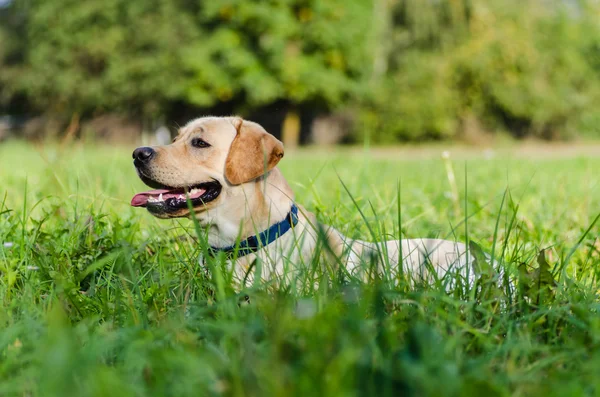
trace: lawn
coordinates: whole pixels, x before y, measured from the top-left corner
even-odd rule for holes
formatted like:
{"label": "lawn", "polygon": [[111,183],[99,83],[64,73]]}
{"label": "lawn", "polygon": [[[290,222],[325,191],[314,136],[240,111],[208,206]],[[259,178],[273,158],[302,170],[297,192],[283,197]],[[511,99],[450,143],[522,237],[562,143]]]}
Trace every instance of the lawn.
{"label": "lawn", "polygon": [[[600,211],[599,159],[588,153],[563,156],[513,155],[509,149],[494,153],[451,149],[450,160],[444,161],[437,149],[413,157],[409,151],[307,150],[287,154],[280,166],[302,204],[321,219],[353,237],[448,237],[475,241],[485,252],[492,253],[517,288],[486,294],[480,289],[447,294],[440,285],[395,285],[380,279],[363,285],[323,272],[316,287],[280,289],[259,284],[237,294],[229,285],[218,285],[215,276],[197,263],[201,247],[190,220],[162,221],[128,205],[134,193],[144,189],[131,164],[131,148],[101,146],[37,147],[16,143],[0,144],[0,394],[24,396],[73,396],[296,395],[358,396],[363,395],[453,396],[600,395],[600,324],[597,277],[600,272],[599,225],[594,223]],[[543,249],[557,286],[535,292],[538,250]],[[519,268],[529,270],[530,278],[519,277]],[[241,303],[244,295],[250,296],[250,304]],[[227,280],[224,268],[216,273]]]}

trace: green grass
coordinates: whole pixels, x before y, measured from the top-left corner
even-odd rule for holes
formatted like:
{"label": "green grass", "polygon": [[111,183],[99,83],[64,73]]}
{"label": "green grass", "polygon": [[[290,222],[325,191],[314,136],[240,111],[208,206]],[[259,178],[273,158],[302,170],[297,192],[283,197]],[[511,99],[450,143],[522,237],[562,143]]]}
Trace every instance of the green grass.
{"label": "green grass", "polygon": [[554,159],[516,157],[503,153],[490,161],[477,154],[451,160],[459,198],[453,199],[446,167],[440,157],[417,159],[369,156],[342,151],[322,152],[303,151],[286,155],[280,166],[297,195],[297,201],[348,235],[368,239],[370,228],[381,236],[405,237],[452,236],[465,241],[467,219],[469,238],[496,257],[512,276],[522,261],[535,268],[537,251],[543,248],[558,285],[537,302],[523,287],[494,297],[505,301],[500,306],[480,289],[448,296],[440,286],[390,287],[382,281],[359,285],[323,274],[318,288],[294,292],[256,287],[243,292],[251,297],[251,305],[240,304],[241,296],[227,286],[216,296],[214,278],[198,265],[199,246],[190,220],[158,221],[142,210],[129,208],[130,196],[144,188],[131,166],[130,148],[82,147],[36,149],[20,144],[4,144],[0,154],[0,395],[38,396],[191,395],[303,395],[353,396],[364,395],[454,396],[511,395],[600,395],[600,325],[597,278],[600,267],[598,224],[592,225],[600,210],[599,159],[582,157]]}

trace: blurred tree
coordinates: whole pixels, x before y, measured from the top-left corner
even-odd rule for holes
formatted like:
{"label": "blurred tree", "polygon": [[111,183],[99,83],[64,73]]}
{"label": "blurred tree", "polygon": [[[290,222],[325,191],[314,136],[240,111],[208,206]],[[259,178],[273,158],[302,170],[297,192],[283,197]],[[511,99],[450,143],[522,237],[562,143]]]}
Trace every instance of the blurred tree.
{"label": "blurred tree", "polygon": [[15,88],[25,94],[37,109],[69,116],[73,113],[89,114],[99,112],[119,110],[138,116],[155,117],[168,102],[181,97],[181,92],[185,90],[183,59],[186,54],[186,45],[199,36],[197,28],[189,15],[182,11],[176,1],[146,0],[142,1],[126,0],[83,1],[71,0],[31,0],[28,10],[28,22],[25,34],[24,62],[14,84]]}
{"label": "blurred tree", "polygon": [[472,7],[471,0],[393,0],[378,2],[380,20],[374,22],[379,36],[374,45],[379,47],[377,61],[382,72],[377,73],[377,66],[370,93],[361,99],[360,110],[361,122],[356,131],[360,140],[366,135],[377,142],[389,143],[397,141],[452,138],[457,130],[457,94],[449,84],[450,77],[448,60],[451,50],[468,38]]}
{"label": "blurred tree", "polygon": [[299,112],[326,112],[346,107],[357,120],[354,137],[358,140],[369,134],[375,142],[393,142],[401,140],[450,139],[459,136],[471,119],[485,131],[507,131],[516,136],[564,137],[577,132],[600,136],[600,115],[595,106],[600,96],[600,4],[595,0],[505,0],[247,0],[88,0],[4,0],[0,5],[0,110],[33,114],[48,113],[65,121],[118,112],[138,120],[157,121],[182,109],[250,114],[260,109],[284,109],[287,113],[282,122],[286,144],[296,144],[300,125]]}
{"label": "blurred tree", "polygon": [[441,1],[398,0],[389,4],[393,16],[389,36],[391,41],[388,62],[388,72],[362,104],[360,136],[366,131],[378,142],[451,138],[461,134],[467,122],[473,118],[484,131],[506,131],[517,137],[534,136],[550,139],[567,137],[588,131],[598,136],[599,117],[594,105],[600,94],[599,64],[600,54],[600,26],[597,22],[600,12],[600,5],[596,2],[582,0],[566,2],[556,0],[543,3],[533,0],[507,0],[501,3],[490,0],[468,0]]}
{"label": "blurred tree", "polygon": [[298,104],[320,107],[324,110],[339,106],[361,87],[364,77],[369,75],[369,54],[367,47],[371,22],[371,3],[366,1],[320,0],[224,0],[199,2],[198,22],[203,28],[204,37],[193,45],[184,62],[190,78],[187,91],[189,101],[201,106],[208,106],[237,97],[243,99],[242,113],[256,107],[283,100],[287,103],[290,112],[283,124],[291,127],[284,133],[284,140],[293,143],[298,127],[296,111]]}
{"label": "blurred tree", "polygon": [[[458,48],[453,55],[452,65],[453,81],[456,92],[462,92],[459,105],[463,112],[467,111],[477,114],[490,125],[504,128],[518,137],[529,135],[545,138],[558,138],[571,135],[582,127],[580,123],[582,115],[597,102],[600,89],[593,66],[585,56],[584,45],[587,36],[600,38],[600,27],[585,22],[588,17],[560,4],[551,7],[534,2],[520,2],[518,8],[516,0],[511,7],[492,6],[478,10],[474,16],[472,29],[473,39]],[[493,23],[500,19],[503,23]]]}
{"label": "blurred tree", "polygon": [[27,12],[28,6],[27,2],[15,3],[7,3],[0,4],[0,109],[10,109],[18,96],[16,91],[11,83],[17,76],[24,61],[24,50],[26,47],[26,39],[25,41],[28,14]]}

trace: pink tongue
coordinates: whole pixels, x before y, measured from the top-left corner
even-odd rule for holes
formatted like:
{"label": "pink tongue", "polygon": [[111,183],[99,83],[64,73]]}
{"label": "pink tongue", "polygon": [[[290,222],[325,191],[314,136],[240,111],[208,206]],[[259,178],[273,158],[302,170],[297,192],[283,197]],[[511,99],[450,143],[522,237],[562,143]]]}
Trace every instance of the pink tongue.
{"label": "pink tongue", "polygon": [[138,207],[146,205],[150,196],[164,194],[169,192],[169,190],[165,189],[155,189],[157,190],[152,190],[144,192],[139,193],[134,196],[131,201],[131,206]]}
{"label": "pink tongue", "polygon": [[[147,205],[149,197],[158,196],[162,194],[164,200],[171,198],[176,197],[180,198],[180,196],[186,197],[184,192],[180,189],[173,190],[163,189],[156,189],[158,190],[153,190],[139,193],[134,196],[131,201],[131,206],[138,207],[143,207]],[[200,197],[205,193],[206,189],[198,189],[198,191],[193,194],[189,194],[190,199],[194,199]]]}

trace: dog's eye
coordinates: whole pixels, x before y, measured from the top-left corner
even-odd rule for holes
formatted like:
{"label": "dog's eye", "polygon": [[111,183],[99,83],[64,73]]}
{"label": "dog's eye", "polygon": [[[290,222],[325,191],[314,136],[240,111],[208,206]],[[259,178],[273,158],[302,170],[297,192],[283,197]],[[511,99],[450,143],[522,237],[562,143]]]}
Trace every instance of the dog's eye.
{"label": "dog's eye", "polygon": [[200,138],[196,137],[191,140],[191,144],[193,147],[200,148],[205,148],[211,146],[207,142]]}

